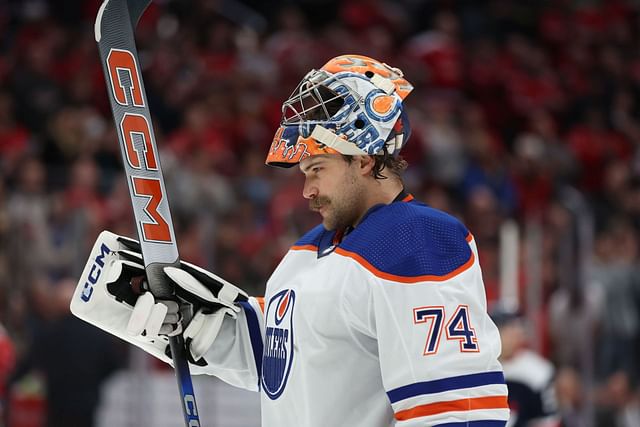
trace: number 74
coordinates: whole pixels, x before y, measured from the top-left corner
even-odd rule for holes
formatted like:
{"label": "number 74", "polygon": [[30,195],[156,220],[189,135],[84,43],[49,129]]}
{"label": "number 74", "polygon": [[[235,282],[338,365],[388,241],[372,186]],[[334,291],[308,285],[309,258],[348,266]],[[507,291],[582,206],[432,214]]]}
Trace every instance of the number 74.
{"label": "number 74", "polygon": [[[447,340],[458,340],[460,352],[479,352],[479,346],[477,340],[475,329],[471,326],[471,322],[469,316],[469,307],[466,305],[459,305],[444,327]],[[413,309],[413,320],[414,324],[428,323],[429,327],[427,337],[427,341],[424,348],[423,355],[427,356],[438,353],[444,320],[446,318],[444,306],[426,306]]]}

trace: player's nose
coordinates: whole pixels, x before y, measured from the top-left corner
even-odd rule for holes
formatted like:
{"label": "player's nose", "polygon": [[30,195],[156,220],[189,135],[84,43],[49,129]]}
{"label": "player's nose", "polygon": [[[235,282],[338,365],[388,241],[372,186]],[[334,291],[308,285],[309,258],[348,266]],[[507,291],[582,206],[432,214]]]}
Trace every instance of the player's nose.
{"label": "player's nose", "polygon": [[303,189],[303,197],[306,199],[312,199],[318,196],[318,190],[317,186],[312,183],[311,183],[309,179],[305,179],[305,181]]}

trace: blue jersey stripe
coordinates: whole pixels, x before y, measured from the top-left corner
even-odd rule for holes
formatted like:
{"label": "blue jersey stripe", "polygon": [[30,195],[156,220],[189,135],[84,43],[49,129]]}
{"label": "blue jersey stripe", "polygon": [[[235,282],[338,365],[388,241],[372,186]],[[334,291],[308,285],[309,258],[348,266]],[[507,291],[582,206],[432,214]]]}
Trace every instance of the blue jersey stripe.
{"label": "blue jersey stripe", "polygon": [[504,376],[501,371],[481,373],[444,378],[430,381],[416,383],[400,387],[387,392],[387,393],[392,404],[402,400],[412,397],[426,394],[430,394],[460,389],[496,384],[505,384]]}
{"label": "blue jersey stripe", "polygon": [[478,420],[474,421],[455,422],[436,425],[432,427],[506,427],[506,421],[500,420]]}
{"label": "blue jersey stripe", "polygon": [[[261,377],[262,367],[263,343],[263,338],[260,330],[259,323],[256,312],[249,302],[243,301],[239,303],[244,310],[246,315],[250,338],[258,376],[259,379]],[[258,381],[258,385],[260,385],[260,381]]]}

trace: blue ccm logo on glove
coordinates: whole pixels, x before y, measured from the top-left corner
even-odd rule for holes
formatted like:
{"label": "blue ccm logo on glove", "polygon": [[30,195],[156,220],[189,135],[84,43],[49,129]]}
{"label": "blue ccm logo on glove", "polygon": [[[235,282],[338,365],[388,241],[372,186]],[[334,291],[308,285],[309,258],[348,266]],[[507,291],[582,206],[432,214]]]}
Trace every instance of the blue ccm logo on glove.
{"label": "blue ccm logo on glove", "polygon": [[103,242],[100,248],[100,254],[95,257],[94,262],[92,266],[87,279],[85,282],[83,290],[81,295],[81,299],[86,302],[90,301],[93,291],[93,287],[97,282],[104,267],[104,257],[112,251],[106,246]]}

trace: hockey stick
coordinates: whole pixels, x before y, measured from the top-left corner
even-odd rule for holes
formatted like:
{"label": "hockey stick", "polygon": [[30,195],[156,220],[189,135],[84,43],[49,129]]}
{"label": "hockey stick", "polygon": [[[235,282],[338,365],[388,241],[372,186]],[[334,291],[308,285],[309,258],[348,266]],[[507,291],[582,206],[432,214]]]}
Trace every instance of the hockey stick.
{"label": "hockey stick", "polygon": [[[163,267],[170,265],[179,265],[179,256],[156,144],[134,39],[134,30],[140,17],[151,0],[104,0],[98,12],[95,24],[95,37],[99,50],[122,155],[148,282],[154,297],[171,298],[174,292],[173,287],[164,276]],[[187,361],[183,336],[170,337],[170,348],[181,397],[181,403],[186,426],[191,427],[200,426],[193,387]]]}

